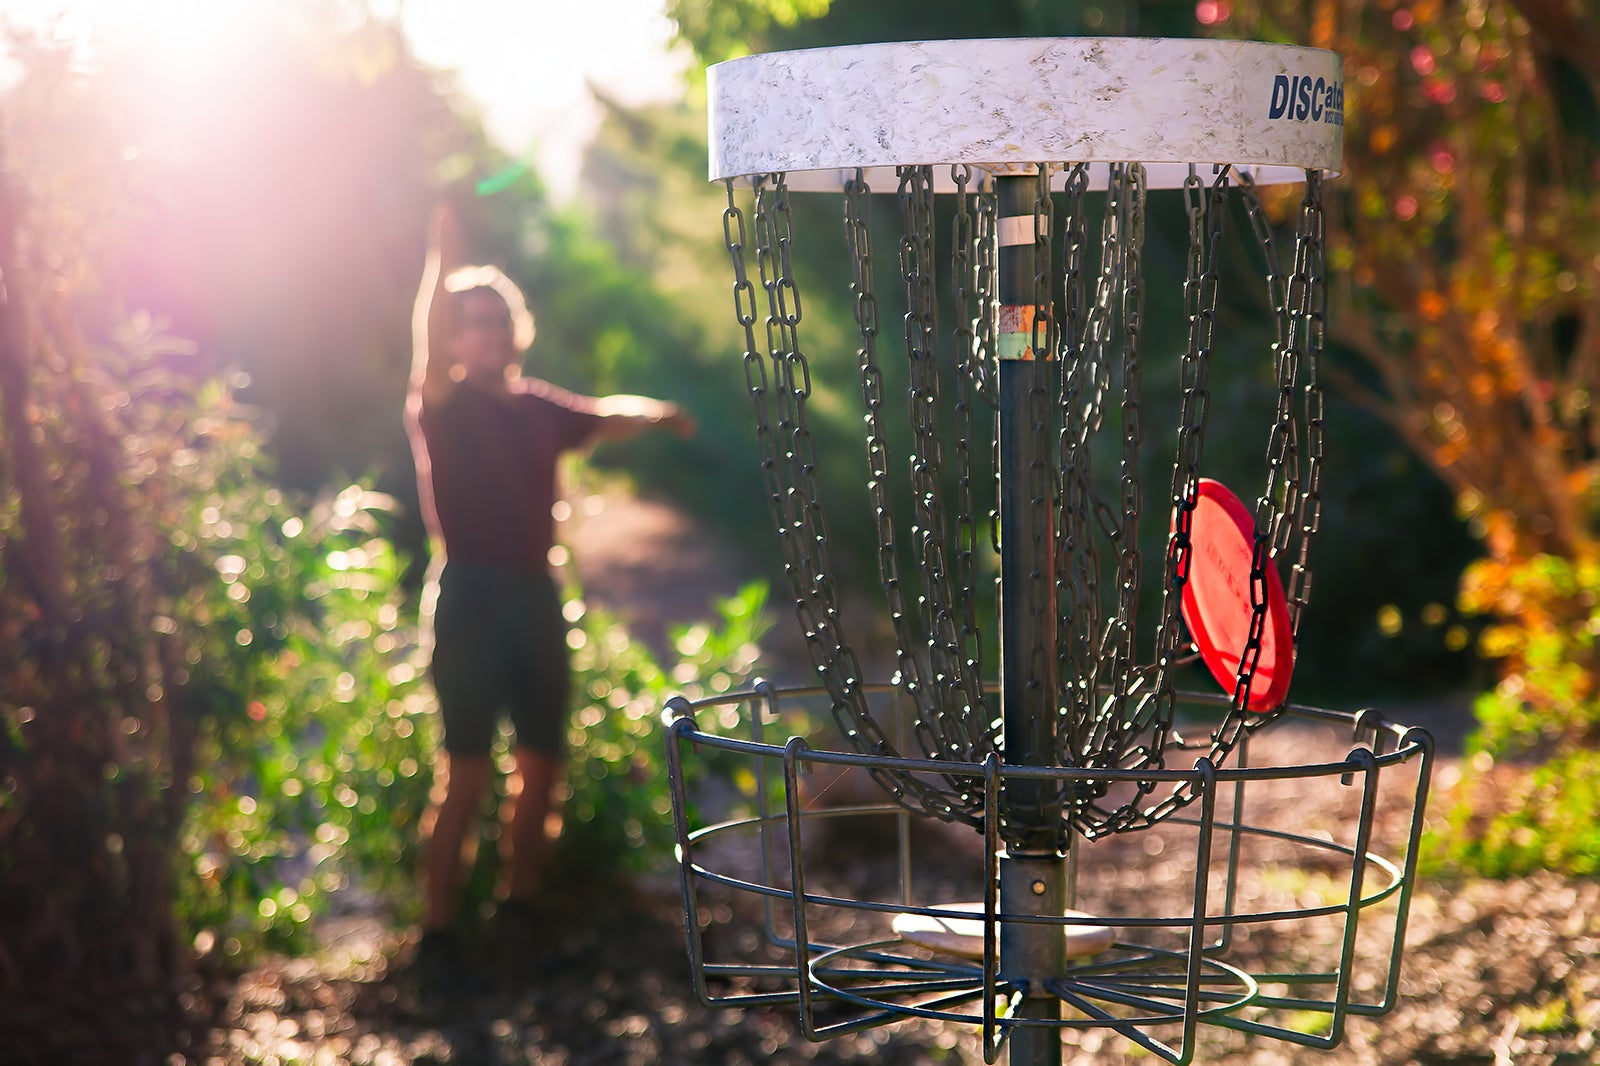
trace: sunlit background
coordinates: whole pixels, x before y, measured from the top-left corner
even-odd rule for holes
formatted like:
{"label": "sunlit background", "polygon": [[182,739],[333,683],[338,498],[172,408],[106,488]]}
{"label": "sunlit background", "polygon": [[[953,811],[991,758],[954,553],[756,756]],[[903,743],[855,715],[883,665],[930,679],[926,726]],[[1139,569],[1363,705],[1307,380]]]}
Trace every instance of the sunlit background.
{"label": "sunlit background", "polygon": [[[671,46],[672,27],[662,12],[662,0],[589,0],[577,4],[543,0],[373,0],[364,7],[375,17],[399,20],[419,61],[457,73],[459,89],[481,108],[488,131],[502,149],[533,161],[557,199],[569,199],[576,185],[582,146],[592,136],[601,115],[590,86],[625,104],[632,105],[679,96],[689,59],[685,49]],[[92,65],[105,48],[125,48],[148,57],[164,77],[198,91],[219,66],[236,62],[250,47],[252,28],[285,7],[267,0],[8,0],[0,9],[0,18],[76,42],[83,63]],[[0,66],[0,85],[11,79],[6,67]]]}
{"label": "sunlit background", "polygon": [[[24,85],[28,49],[51,43],[81,76],[70,83],[89,105],[68,113],[45,103],[12,107],[16,161],[56,189],[79,188],[109,213],[86,223],[84,254],[124,307],[148,309],[168,330],[195,343],[202,374],[238,367],[241,399],[263,409],[279,473],[292,483],[313,488],[333,469],[391,471],[389,490],[408,493],[403,435],[396,417],[407,355],[405,293],[415,285],[424,222],[435,197],[462,200],[476,256],[517,267],[552,230],[533,222],[611,195],[588,152],[608,113],[623,109],[687,106],[689,50],[674,44],[663,0],[596,0],[578,5],[541,0],[5,0],[0,22],[22,38],[0,37],[0,91]],[[548,315],[539,332],[559,339],[559,316]],[[524,284],[540,282],[533,266],[518,268]]]}

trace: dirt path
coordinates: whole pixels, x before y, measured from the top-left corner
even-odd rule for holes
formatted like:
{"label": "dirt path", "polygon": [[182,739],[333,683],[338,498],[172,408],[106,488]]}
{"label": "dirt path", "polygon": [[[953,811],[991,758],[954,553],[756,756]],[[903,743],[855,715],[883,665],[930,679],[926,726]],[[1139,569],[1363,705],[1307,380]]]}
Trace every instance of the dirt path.
{"label": "dirt path", "polygon": [[568,502],[570,513],[557,536],[568,546],[584,595],[617,616],[636,635],[658,651],[665,646],[666,635],[673,626],[716,618],[716,602],[732,595],[759,572],[747,550],[731,544],[726,536],[671,504],[641,498],[612,485],[595,492],[574,492]]}
{"label": "dirt path", "polygon": [[777,551],[775,535],[763,528],[756,544],[737,543],[725,532],[666,502],[641,498],[614,484],[592,492],[574,492],[569,500],[570,514],[562,523],[557,537],[570,551],[572,565],[586,597],[618,618],[665,661],[672,656],[668,635],[674,627],[718,619],[717,604],[754,580],[766,580],[770,588],[758,675],[775,683],[808,683],[812,675],[807,652],[780,577],[765,576],[777,572],[762,561]]}

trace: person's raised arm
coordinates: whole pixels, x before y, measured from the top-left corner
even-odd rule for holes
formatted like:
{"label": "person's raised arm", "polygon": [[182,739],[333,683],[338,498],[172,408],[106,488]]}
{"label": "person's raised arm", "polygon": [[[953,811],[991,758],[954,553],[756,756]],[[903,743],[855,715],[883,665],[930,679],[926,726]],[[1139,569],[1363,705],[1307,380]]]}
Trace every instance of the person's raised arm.
{"label": "person's raised arm", "polygon": [[450,382],[449,344],[455,330],[455,309],[444,288],[445,279],[462,264],[462,243],[458,221],[452,208],[443,203],[434,210],[430,219],[427,250],[422,277],[413,313],[413,359],[409,391],[411,404],[432,403],[441,399]]}
{"label": "person's raised arm", "polygon": [[596,399],[595,410],[603,419],[594,437],[598,441],[628,439],[650,429],[669,429],[686,438],[694,434],[696,425],[692,417],[676,404],[641,396],[627,395],[615,395]]}

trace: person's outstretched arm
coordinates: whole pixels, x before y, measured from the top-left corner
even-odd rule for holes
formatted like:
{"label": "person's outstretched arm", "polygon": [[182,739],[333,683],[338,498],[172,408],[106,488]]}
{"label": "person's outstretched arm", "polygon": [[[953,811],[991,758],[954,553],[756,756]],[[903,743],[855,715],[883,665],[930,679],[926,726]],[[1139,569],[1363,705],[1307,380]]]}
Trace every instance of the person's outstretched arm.
{"label": "person's outstretched arm", "polygon": [[669,429],[686,438],[694,434],[696,425],[692,417],[676,404],[641,396],[627,395],[612,395],[595,400],[595,412],[603,418],[594,436],[595,441],[625,440],[651,429]]}
{"label": "person's outstretched arm", "polygon": [[449,385],[448,345],[455,329],[455,309],[444,288],[445,277],[462,265],[462,244],[459,225],[452,207],[442,204],[434,210],[429,225],[428,244],[423,273],[413,313],[413,358],[409,389],[408,405],[417,407],[440,400]]}

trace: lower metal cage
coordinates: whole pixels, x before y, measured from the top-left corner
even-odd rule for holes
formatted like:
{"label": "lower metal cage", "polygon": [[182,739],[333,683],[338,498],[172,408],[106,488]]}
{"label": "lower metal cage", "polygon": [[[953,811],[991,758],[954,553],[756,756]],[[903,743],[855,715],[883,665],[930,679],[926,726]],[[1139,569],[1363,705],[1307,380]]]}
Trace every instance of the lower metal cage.
{"label": "lower metal cage", "polygon": [[[669,764],[689,954],[698,996],[707,1006],[793,1005],[813,1041],[912,1018],[981,1028],[985,1060],[994,1063],[1010,1035],[1020,1030],[1111,1030],[1168,1062],[1190,1062],[1206,1026],[1322,1049],[1341,1043],[1348,1017],[1382,1015],[1394,1006],[1434,749],[1427,731],[1389,723],[1373,710],[1350,713],[1293,705],[1237,747],[1224,767],[1200,756],[1189,769],[1090,769],[1007,766],[997,754],[976,765],[831,751],[800,736],[770,739],[826,718],[827,696],[821,689],[778,689],[761,682],[749,691],[667,705]],[[1022,914],[1002,908],[1001,868],[1012,860],[997,829],[1005,784],[1030,780],[1054,787],[1146,792],[1186,782],[1197,797],[1185,810],[1154,827],[1091,841],[1075,837],[1067,851],[1068,908],[1089,908],[1096,917]],[[1006,925],[1112,926],[1115,945],[1045,977],[1019,975],[1000,951]],[[917,816],[882,798],[873,779],[886,773],[960,781],[985,795],[983,831]],[[903,914],[980,929],[970,958],[930,951],[896,935],[890,925]],[[1205,724],[1227,709],[1226,698],[1184,693],[1179,705],[1199,753],[1211,750]],[[896,721],[897,688],[888,683],[868,688],[882,722]],[[1295,753],[1291,765],[1252,765],[1251,746]]]}

